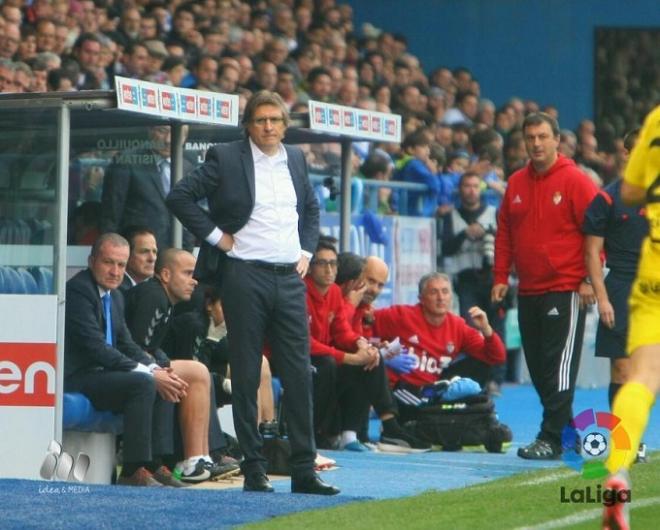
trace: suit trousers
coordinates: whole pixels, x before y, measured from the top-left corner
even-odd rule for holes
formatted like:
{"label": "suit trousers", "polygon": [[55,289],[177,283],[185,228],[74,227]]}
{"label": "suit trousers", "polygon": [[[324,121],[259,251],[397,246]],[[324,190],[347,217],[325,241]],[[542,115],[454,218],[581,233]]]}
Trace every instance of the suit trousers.
{"label": "suit trousers", "polygon": [[316,452],[313,433],[310,355],[305,283],[296,272],[284,272],[269,270],[252,263],[230,258],[225,260],[222,269],[221,292],[224,313],[227,324],[232,386],[232,405],[235,430],[244,458],[241,465],[243,473],[266,472],[266,460],[261,452],[263,441],[257,429],[257,391],[260,381],[263,347],[266,342],[272,350],[272,359],[283,385],[283,405],[286,412],[288,432],[291,448],[291,465],[292,477],[299,479],[313,475]]}
{"label": "suit trousers", "polygon": [[149,374],[138,372],[106,371],[102,370],[75,374],[66,379],[65,388],[66,392],[79,392],[88,397],[95,408],[100,411],[111,411],[118,414],[123,414],[123,460],[127,463],[143,464],[152,461],[154,455],[170,455],[173,451],[173,432],[172,428],[173,404],[162,400],[157,392],[154,378]]}
{"label": "suit trousers", "polygon": [[551,443],[557,448],[561,447],[561,434],[563,429],[573,418],[572,406],[582,346],[586,314],[585,310],[579,308],[579,297],[577,292],[549,292],[544,294],[519,296],[519,322],[522,344],[531,379],[540,398],[543,408],[543,417],[538,438]]}

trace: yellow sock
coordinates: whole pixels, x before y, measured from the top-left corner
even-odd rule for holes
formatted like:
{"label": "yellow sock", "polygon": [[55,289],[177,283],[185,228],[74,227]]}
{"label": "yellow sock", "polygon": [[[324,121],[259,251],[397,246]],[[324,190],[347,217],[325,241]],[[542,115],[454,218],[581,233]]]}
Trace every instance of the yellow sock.
{"label": "yellow sock", "polygon": [[[618,391],[614,401],[612,413],[621,419],[621,423],[612,432],[612,439],[615,443],[610,446],[611,450],[606,463],[606,467],[612,474],[622,468],[629,469],[636,457],[638,447],[648,422],[649,414],[655,398],[654,394],[643,384],[636,382],[628,382]],[[630,441],[630,450],[617,450],[624,446],[626,434]]]}

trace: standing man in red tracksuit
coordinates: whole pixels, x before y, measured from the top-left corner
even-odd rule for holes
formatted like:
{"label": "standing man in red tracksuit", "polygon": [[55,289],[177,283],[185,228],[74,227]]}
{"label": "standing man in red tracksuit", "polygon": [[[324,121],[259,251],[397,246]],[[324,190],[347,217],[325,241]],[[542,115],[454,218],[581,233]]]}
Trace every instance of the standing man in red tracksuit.
{"label": "standing man in red tracksuit", "polygon": [[585,305],[595,303],[594,292],[587,278],[583,251],[584,239],[581,229],[586,208],[597,193],[596,185],[569,159],[558,153],[559,127],[555,119],[545,113],[532,113],[523,121],[523,134],[530,162],[510,177],[498,218],[495,252],[493,303],[503,300],[508,288],[508,275],[514,265],[519,278],[519,321],[522,343],[531,378],[544,409],[540,431],[533,443],[518,449],[518,456],[527,459],[558,459],[561,454],[561,431],[572,419],[572,404],[584,330]]}

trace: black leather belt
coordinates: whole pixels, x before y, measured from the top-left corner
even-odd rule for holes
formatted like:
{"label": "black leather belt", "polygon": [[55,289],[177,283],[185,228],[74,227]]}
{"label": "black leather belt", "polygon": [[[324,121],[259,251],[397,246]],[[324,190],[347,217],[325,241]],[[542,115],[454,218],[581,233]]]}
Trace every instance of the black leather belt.
{"label": "black leather belt", "polygon": [[291,263],[275,263],[258,260],[242,260],[246,263],[275,273],[276,274],[289,274],[295,272],[297,266],[297,262]]}

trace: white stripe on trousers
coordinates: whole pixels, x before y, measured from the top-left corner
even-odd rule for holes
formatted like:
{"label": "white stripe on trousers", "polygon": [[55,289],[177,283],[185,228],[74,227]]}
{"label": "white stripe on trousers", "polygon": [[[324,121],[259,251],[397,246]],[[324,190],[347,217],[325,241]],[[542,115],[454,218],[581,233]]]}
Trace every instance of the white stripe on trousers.
{"label": "white stripe on trousers", "polygon": [[579,297],[577,292],[571,292],[570,314],[569,327],[566,342],[561,357],[558,384],[558,392],[570,389],[570,375],[571,365],[575,344],[576,331],[579,318]]}

